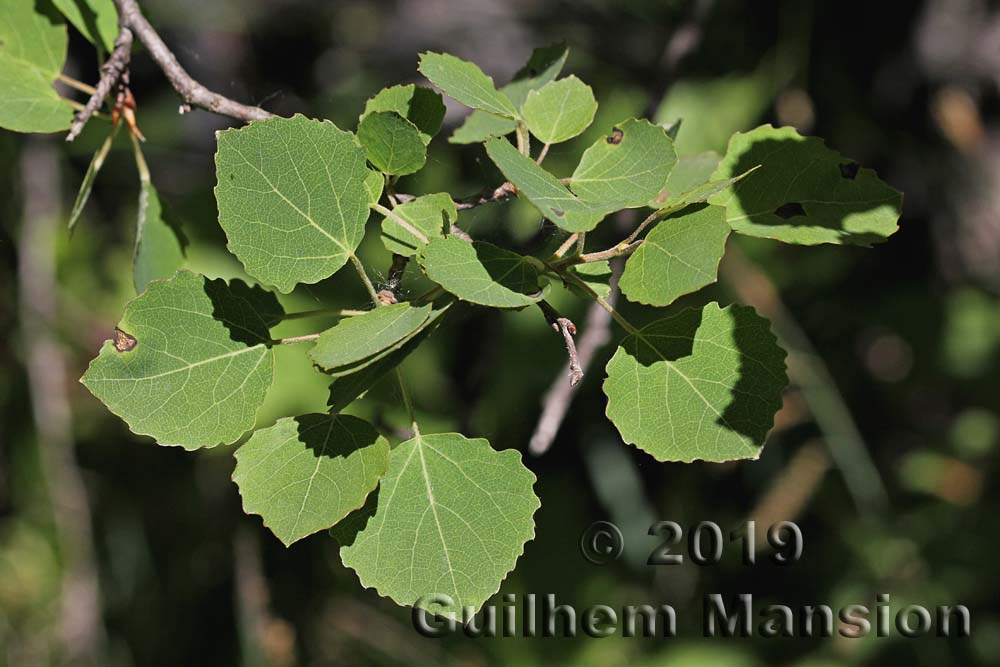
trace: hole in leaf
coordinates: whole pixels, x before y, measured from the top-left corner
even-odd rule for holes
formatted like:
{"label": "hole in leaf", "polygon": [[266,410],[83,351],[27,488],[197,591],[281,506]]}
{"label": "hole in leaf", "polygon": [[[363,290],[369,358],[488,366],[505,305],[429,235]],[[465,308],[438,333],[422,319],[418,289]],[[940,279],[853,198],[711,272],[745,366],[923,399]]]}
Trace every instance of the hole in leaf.
{"label": "hole in leaf", "polygon": [[113,342],[115,349],[119,352],[125,352],[133,350],[137,344],[137,339],[119,328],[115,326],[115,337]]}
{"label": "hole in leaf", "polygon": [[796,202],[788,202],[778,207],[774,212],[775,215],[783,219],[789,219],[798,216],[806,216],[806,211],[800,203]]}
{"label": "hole in leaf", "polygon": [[620,128],[614,127],[611,135],[607,137],[607,143],[609,144],[616,145],[620,144],[623,139],[624,133]]}
{"label": "hole in leaf", "polygon": [[854,180],[859,172],[860,166],[858,162],[847,162],[839,165],[840,172],[842,177],[849,180]]}

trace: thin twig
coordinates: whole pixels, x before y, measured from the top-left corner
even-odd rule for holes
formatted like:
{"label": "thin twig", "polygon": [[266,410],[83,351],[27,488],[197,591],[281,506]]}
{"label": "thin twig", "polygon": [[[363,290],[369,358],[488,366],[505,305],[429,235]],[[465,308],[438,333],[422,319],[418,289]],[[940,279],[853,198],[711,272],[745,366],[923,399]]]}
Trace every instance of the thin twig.
{"label": "thin twig", "polygon": [[568,359],[568,367],[567,372],[571,386],[576,386],[583,378],[584,372],[579,361],[577,348],[574,339],[578,329],[570,319],[561,316],[548,302],[541,300],[538,305],[549,325],[557,332],[562,334],[567,349]]}
{"label": "thin twig", "polygon": [[565,254],[577,241],[579,237],[579,233],[572,233],[555,252],[553,257],[562,258]]}
{"label": "thin twig", "polygon": [[377,203],[369,205],[371,208],[385,217],[391,220],[425,244],[429,243],[428,237],[410,223],[393,211]]}
{"label": "thin twig", "polygon": [[298,344],[296,343],[315,341],[320,337],[321,333],[311,333],[313,334],[308,334],[278,339],[271,341],[271,345],[281,345]]}
{"label": "thin twig", "polygon": [[60,73],[57,77],[57,80],[65,84],[70,87],[87,94],[92,95],[97,92],[95,88],[83,82],[64,74]]}
{"label": "thin twig", "polygon": [[536,160],[536,164],[541,164],[544,160],[550,148],[551,144],[549,143],[545,143],[542,148]]}
{"label": "thin twig", "polygon": [[367,312],[363,310],[349,309],[316,309],[314,310],[304,311],[291,313],[287,313],[281,316],[281,320],[290,320],[324,316],[351,317],[363,314]]}
{"label": "thin twig", "polygon": [[492,191],[487,191],[477,196],[470,198],[455,200],[457,210],[466,210],[490,203],[501,201],[511,196],[516,194],[516,187],[508,181],[503,183]]}
{"label": "thin twig", "polygon": [[130,28],[126,25],[124,18],[120,13],[119,18],[120,29],[111,54],[101,69],[101,78],[83,109],[76,114],[66,137],[66,141],[71,142],[81,133],[84,127],[91,117],[100,107],[129,64],[133,39],[133,34]]}
{"label": "thin twig", "polygon": [[[575,387],[565,382],[561,374],[553,382],[543,400],[543,408],[529,445],[531,455],[540,456],[550,448],[567,413],[575,393]],[[589,309],[584,323],[583,330],[577,342],[577,358],[582,372],[586,372],[596,357],[599,350],[611,340],[611,316],[599,303],[593,303]],[[607,300],[612,304],[617,300],[617,280],[621,268],[616,261],[612,266],[611,291]],[[569,363],[563,371],[569,373]]]}

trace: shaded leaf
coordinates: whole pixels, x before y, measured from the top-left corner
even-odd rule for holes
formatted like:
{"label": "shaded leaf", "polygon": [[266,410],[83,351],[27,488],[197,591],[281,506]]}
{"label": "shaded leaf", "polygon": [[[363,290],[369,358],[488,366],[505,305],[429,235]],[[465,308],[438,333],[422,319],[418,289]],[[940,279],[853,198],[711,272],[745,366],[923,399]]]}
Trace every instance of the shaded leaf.
{"label": "shaded leaf", "polygon": [[394,86],[384,89],[367,101],[361,121],[370,113],[377,112],[394,111],[418,128],[422,141],[426,145],[440,129],[446,110],[441,95],[430,89],[411,84]]}
{"label": "shaded leaf", "polygon": [[562,142],[581,134],[592,122],[597,109],[597,102],[590,87],[574,76],[570,76],[550,83],[529,93],[522,107],[522,114],[527,125],[532,134],[544,143],[551,144]]}
{"label": "shaded leaf", "polygon": [[439,614],[460,613],[464,605],[478,608],[497,591],[523,551],[524,544],[534,537],[533,515],[540,504],[532,489],[536,477],[522,464],[520,453],[513,450],[495,451],[485,439],[468,439],[457,433],[421,435],[394,447],[372,511],[370,506],[347,519],[353,531],[336,529],[343,562],[357,573],[362,584],[403,605],[419,606]]}
{"label": "shaded leaf", "polygon": [[433,83],[452,98],[466,106],[509,118],[517,118],[517,111],[508,97],[496,89],[493,80],[482,72],[479,67],[470,62],[464,61],[451,55],[426,52],[420,55],[419,71]]}
{"label": "shaded leaf", "polygon": [[570,180],[570,188],[580,199],[593,205],[607,207],[614,210],[644,206],[661,192],[676,161],[673,143],[662,127],[654,125],[645,120],[630,119],[614,127],[606,137],[598,140],[585,151]]}
{"label": "shaded leaf", "polygon": [[134,285],[137,293],[143,292],[152,280],[171,277],[184,262],[183,244],[176,230],[165,218],[159,197],[151,182],[144,180],[141,184],[137,217],[136,235],[133,260]]}
{"label": "shaded leaf", "polygon": [[571,232],[589,231],[595,227],[609,211],[589,204],[582,201],[557,179],[530,158],[522,154],[508,141],[502,138],[488,140],[485,145],[488,155],[508,180],[516,186],[519,196],[523,196],[537,208],[543,216],[561,228]]}
{"label": "shaded leaf", "polygon": [[608,398],[607,414],[627,443],[634,445],[661,461],[722,461],[758,458],[773,419],[782,402],[782,392],[787,383],[784,361],[785,352],[779,347],[766,319],[757,315],[752,308],[734,305],[723,308],[712,302],[700,310],[690,309],[648,325],[624,340],[608,364],[604,390]]}
{"label": "shaded leaf", "polygon": [[[612,272],[609,261],[599,261],[580,264],[573,266],[569,269],[601,297],[607,298],[611,292],[610,283]],[[567,283],[568,288],[581,298],[590,300],[591,294],[572,283]]]}
{"label": "shaded leaf", "polygon": [[265,525],[287,546],[308,535],[329,528],[354,510],[360,508],[387,469],[389,460],[389,443],[366,422],[356,417],[324,414],[308,414],[279,420],[274,426],[259,430],[235,453],[236,465],[232,478],[239,488],[245,513],[261,515]]}
{"label": "shaded leaf", "polygon": [[[458,219],[458,212],[455,204],[448,193],[436,193],[418,197],[393,209],[394,213],[408,222],[428,238],[442,237]],[[383,243],[390,252],[405,256],[412,256],[423,243],[415,236],[390,218],[384,218],[381,226]]]}
{"label": "shaded leaf", "polygon": [[89,199],[95,179],[102,167],[117,135],[123,124],[118,124],[112,128],[108,136],[94,154],[86,172],[70,214],[68,227],[71,231],[78,221],[81,214]]}
{"label": "shaded leaf", "polygon": [[395,112],[373,112],[364,116],[359,125],[357,137],[365,149],[369,161],[378,169],[384,173],[392,175],[402,175],[414,173],[424,166],[426,159],[426,146],[420,132],[415,125]]}
{"label": "shaded leaf", "polygon": [[499,308],[518,308],[534,304],[544,296],[544,291],[539,284],[540,263],[536,260],[506,250],[485,242],[470,243],[451,236],[443,239],[433,239],[421,249],[417,257],[428,278],[460,299],[471,303]]}
{"label": "shaded leaf", "polygon": [[902,204],[902,195],[881,181],[871,169],[856,168],[856,163],[829,149],[821,139],[801,136],[792,128],[775,128],[765,125],[754,130],[733,135],[727,154],[713,175],[713,179],[731,178],[756,167],[760,167],[725,191],[712,197],[709,201],[727,207],[727,221],[737,233],[811,246],[823,243],[866,245],[881,242],[896,231]]}
{"label": "shaded leaf", "polygon": [[361,315],[345,318],[322,333],[309,353],[310,359],[317,365],[327,371],[335,372],[339,369],[356,364],[385,351],[414,333],[425,323],[431,312],[431,305],[416,307],[406,302],[374,308]]}
{"label": "shaded leaf", "polygon": [[682,157],[678,159],[668,178],[664,188],[648,205],[652,208],[666,208],[683,199],[683,195],[709,182],[713,173],[723,157],[716,152],[706,152],[697,155]]}
{"label": "shaded leaf", "polygon": [[112,52],[119,29],[118,15],[113,0],[53,0],[54,4],[67,20],[91,43],[101,48],[107,53]]}
{"label": "shaded leaf", "polygon": [[364,185],[367,192],[369,205],[377,204],[381,197],[385,183],[385,176],[380,172],[368,168],[364,181]]}
{"label": "shaded leaf", "polygon": [[627,261],[620,282],[621,291],[632,301],[654,306],[667,306],[681,296],[698,290],[717,281],[717,267],[725,251],[725,246],[730,230],[725,220],[725,209],[717,206],[702,206],[698,208],[688,208],[659,222]]}
{"label": "shaded leaf", "polygon": [[114,413],[126,421],[134,433],[152,436],[160,445],[178,445],[190,450],[233,442],[253,426],[255,415],[271,383],[273,362],[267,330],[281,319],[282,310],[274,295],[236,280],[228,284],[183,270],[170,279],[151,282],[146,291],[129,302],[117,329],[131,342],[119,351],[113,341],[107,340],[81,380],[88,389]]}
{"label": "shaded leaf", "polygon": [[216,154],[217,185],[215,189],[219,212],[219,221],[229,240],[228,247],[241,261],[250,275],[287,293],[299,283],[315,283],[333,274],[346,263],[361,241],[369,211],[369,192],[365,183],[369,173],[365,166],[365,155],[352,134],[341,130],[328,121],[316,121],[297,115],[289,119],[277,117],[251,123],[247,126],[218,133],[218,148]]}

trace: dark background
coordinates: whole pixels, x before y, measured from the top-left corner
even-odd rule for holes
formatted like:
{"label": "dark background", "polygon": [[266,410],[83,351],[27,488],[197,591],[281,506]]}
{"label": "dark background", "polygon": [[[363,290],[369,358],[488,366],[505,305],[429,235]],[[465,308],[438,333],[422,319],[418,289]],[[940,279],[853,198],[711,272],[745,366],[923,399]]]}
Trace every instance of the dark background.
{"label": "dark background", "polygon": [[[40,335],[23,315],[42,295],[17,252],[38,216],[64,221],[89,159],[109,128],[95,120],[72,146],[54,137],[0,137],[0,665],[84,664],[91,648],[106,665],[248,664],[639,665],[682,667],[764,665],[984,665],[1000,663],[997,538],[1000,497],[992,479],[1000,444],[1000,136],[1000,6],[983,0],[889,2],[678,0],[556,2],[424,0],[329,2],[147,0],[145,12],[192,74],[211,88],[285,116],[298,111],[352,129],[367,97],[387,85],[417,81],[417,53],[442,49],[471,60],[504,84],[537,46],[565,40],[572,50],[565,70],[592,85],[602,107],[588,135],[553,149],[546,166],[565,176],[592,139],[631,114],[683,120],[678,152],[723,151],[729,134],[767,122],[796,126],[864,164],[905,194],[901,230],[878,248],[800,247],[733,238],[720,284],[683,302],[746,300],[771,318],[795,357],[794,381],[761,460],[728,464],[661,464],[622,442],[603,414],[603,350],[576,393],[571,411],[549,453],[524,460],[538,477],[537,533],[500,593],[551,593],[580,609],[596,604],[673,604],[681,619],[678,639],[424,639],[411,630],[409,611],[377,596],[341,565],[334,540],[318,534],[286,549],[240,506],[229,447],[190,454],[134,436],[75,381],[115,324],[132,290],[129,265],[138,183],[127,140],[120,136],[73,238],[58,226],[38,240],[56,251],[55,346],[35,355],[33,380],[27,370]],[[404,366],[426,431],[456,429],[526,453],[546,389],[561,376],[565,351],[534,310],[520,313],[472,312],[441,330]],[[189,239],[188,266],[214,276],[241,276],[215,219],[214,133],[230,122],[202,111],[177,116],[177,97],[141,48],[134,56],[131,79],[153,181]],[[972,610],[972,638],[762,639],[702,639],[701,598],[710,592],[755,594],[756,603],[874,605],[876,593],[890,593],[894,611],[907,604],[965,604]],[[796,520],[806,537],[803,559],[790,567],[741,565],[736,543],[717,566],[652,567],[644,561],[658,541],[645,530],[656,519],[718,522],[726,531],[746,520]],[[501,181],[479,146],[455,147],[445,141],[464,111],[450,105],[445,129],[432,145],[426,170],[400,184],[400,190],[468,195]],[[279,349],[277,380],[259,423],[324,407],[327,386],[298,349]],[[478,208],[460,221],[475,237],[522,244],[538,231],[537,214],[519,203]],[[579,555],[579,533],[600,518],[618,523],[627,541],[624,558],[605,567],[592,566]],[[287,298],[290,309],[363,306],[366,296],[349,278],[336,277]],[[388,427],[402,418],[400,399],[386,383],[351,410]],[[68,73],[89,83],[97,79],[94,49],[72,31]],[[365,261],[386,271],[389,259],[373,232],[363,246]],[[581,324],[587,307],[566,297],[558,305]],[[626,303],[625,312],[640,323],[653,315]],[[305,334],[315,323],[295,322],[280,331]],[[62,431],[39,413],[69,418]],[[47,180],[31,183],[32,168]]]}

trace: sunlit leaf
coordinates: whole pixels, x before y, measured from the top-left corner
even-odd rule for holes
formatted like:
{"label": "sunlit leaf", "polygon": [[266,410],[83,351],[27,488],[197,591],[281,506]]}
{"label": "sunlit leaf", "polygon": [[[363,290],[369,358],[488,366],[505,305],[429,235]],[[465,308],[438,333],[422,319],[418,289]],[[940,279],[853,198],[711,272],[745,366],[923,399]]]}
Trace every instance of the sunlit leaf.
{"label": "sunlit leaf", "polygon": [[314,347],[310,350],[309,355],[314,363],[325,370],[333,372],[353,366],[387,350],[413,334],[427,321],[432,308],[429,304],[419,307],[403,302],[373,309],[361,315],[345,318],[321,334]]}
{"label": "sunlit leaf", "polygon": [[[411,201],[402,204],[393,209],[394,213],[408,222],[428,238],[442,237],[446,231],[457,221],[458,213],[454,202],[448,193],[436,193],[418,197]],[[383,244],[390,252],[405,256],[412,256],[423,243],[415,236],[389,217],[383,219],[381,227]]]}
{"label": "sunlit leaf", "polygon": [[812,245],[823,243],[869,245],[883,241],[897,230],[903,195],[881,181],[874,172],[828,148],[821,139],[801,136],[794,128],[775,128],[765,125],[751,131],[734,135],[726,155],[713,175],[713,179],[731,178],[758,166],[760,167],[725,191],[712,197],[709,201],[726,207],[728,222],[736,232],[795,244]]}
{"label": "sunlit leaf", "polygon": [[509,118],[517,118],[518,114],[510,99],[504,94],[497,90],[492,79],[483,73],[478,66],[448,54],[426,52],[420,55],[419,71],[449,96],[466,106]]}
{"label": "sunlit leaf", "polygon": [[440,94],[427,88],[410,84],[393,86],[384,89],[367,101],[361,120],[371,113],[378,112],[394,111],[417,127],[425,146],[440,129],[445,113],[445,107]]}
{"label": "sunlit leaf", "polygon": [[351,133],[344,132],[328,121],[316,121],[297,115],[289,119],[276,117],[218,133],[218,149],[216,153],[217,185],[215,191],[219,212],[219,221],[227,235],[230,249],[241,261],[250,275],[285,292],[289,292],[299,283],[315,283],[333,274],[346,263],[361,241],[369,211],[368,171],[365,166],[365,155]]}
{"label": "sunlit leaf", "polygon": [[529,129],[534,136],[544,143],[551,144],[562,142],[581,134],[592,122],[597,109],[597,102],[590,87],[574,76],[570,76],[550,83],[536,90],[529,92],[522,108],[522,114]]}
{"label": "sunlit leaf", "polygon": [[386,112],[373,112],[364,116],[359,125],[357,135],[366,152],[368,160],[383,173],[393,175],[403,175],[413,173],[422,168],[426,160],[426,145],[417,126],[393,111]]}
{"label": "sunlit leaf", "polygon": [[118,15],[113,0],[53,0],[54,4],[67,20],[89,41],[109,54],[113,49],[115,40],[119,31]]}
{"label": "sunlit leaf", "polygon": [[607,414],[627,443],[635,445],[660,461],[692,461],[698,459],[715,462],[757,458],[782,400],[782,392],[787,382],[784,361],[785,353],[778,345],[767,320],[757,315],[752,308],[734,305],[723,308],[712,302],[702,310],[690,309],[648,325],[625,339],[608,364],[604,391],[608,398]]}
{"label": "sunlit leaf", "polygon": [[536,260],[506,250],[485,242],[469,243],[453,236],[441,239],[432,239],[428,245],[422,247],[417,257],[428,278],[458,298],[471,303],[499,308],[518,308],[534,304],[544,296],[544,291],[539,283],[540,263]]}
{"label": "sunlit leaf", "polygon": [[324,414],[308,414],[297,417],[280,419],[274,426],[257,431],[235,454],[237,463],[232,478],[239,488],[245,513],[261,515],[265,525],[287,546],[308,535],[328,528],[362,505],[369,493],[375,489],[389,462],[389,444],[370,424],[356,417]]}
{"label": "sunlit leaf", "polygon": [[653,306],[666,306],[681,296],[716,282],[718,265],[723,255],[730,230],[725,220],[725,209],[717,206],[703,206],[699,208],[688,208],[659,222],[627,261],[620,282],[621,291],[629,300]]}
{"label": "sunlit leaf", "polygon": [[184,262],[183,245],[176,229],[166,220],[159,197],[151,182],[142,180],[140,188],[133,261],[134,267],[134,283],[137,294],[143,292],[152,280],[171,277]]}
{"label": "sunlit leaf", "polygon": [[336,529],[344,564],[356,571],[362,584],[403,605],[418,606],[439,613],[460,612],[464,606],[479,607],[498,590],[504,577],[512,570],[525,545],[534,535],[533,515],[540,504],[532,489],[536,477],[522,464],[520,453],[514,450],[495,451],[485,439],[469,439],[456,433],[418,435],[392,449],[388,471],[381,481],[374,508],[347,519],[347,530]]}
{"label": "sunlit leaf", "polygon": [[151,282],[145,292],[129,302],[115,332],[115,340],[107,340],[81,380],[89,390],[138,434],[152,436],[160,445],[178,445],[190,450],[233,442],[253,426],[256,413],[272,381],[272,353],[269,347],[269,328],[279,321],[283,310],[273,295],[258,287],[250,287],[239,281],[227,283],[182,270],[170,279]]}

